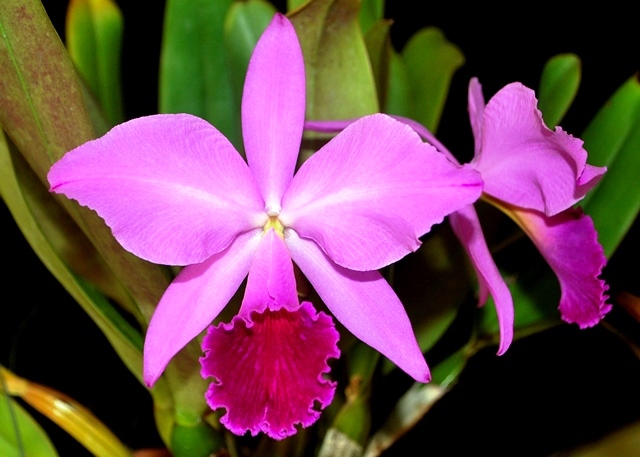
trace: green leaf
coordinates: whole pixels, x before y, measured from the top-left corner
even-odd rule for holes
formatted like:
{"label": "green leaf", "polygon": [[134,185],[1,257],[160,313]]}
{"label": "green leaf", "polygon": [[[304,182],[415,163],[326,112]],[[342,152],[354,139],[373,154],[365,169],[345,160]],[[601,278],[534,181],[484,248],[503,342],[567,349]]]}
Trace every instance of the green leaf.
{"label": "green leaf", "polygon": [[120,123],[124,118],[122,100],[122,92],[120,78],[120,63],[123,27],[123,18],[118,6],[111,0],[72,0],[69,5],[67,14],[66,31],[67,48],[76,67],[99,101],[109,122],[113,125]]}
{"label": "green leaf", "polygon": [[174,428],[172,440],[172,455],[176,457],[207,457],[213,455],[217,455],[217,452],[224,447],[224,441],[221,434],[213,429],[204,422],[200,422],[193,426],[186,426],[178,425]]}
{"label": "green leaf", "polygon": [[211,1],[207,0],[169,0],[166,5],[160,68],[159,95],[160,113],[189,113],[207,120],[224,134],[237,148],[241,146],[239,99],[234,98],[231,75],[227,64],[229,48],[223,44],[225,18],[232,4],[232,0]]}
{"label": "green leaf", "polygon": [[392,49],[390,57],[390,62],[388,88],[386,94],[386,101],[384,107],[384,112],[391,114],[407,117],[411,117],[411,85],[409,81],[409,77],[405,63],[400,55]]}
{"label": "green leaf", "polygon": [[361,0],[359,19],[360,27],[363,34],[367,34],[373,25],[377,23],[383,18],[384,8],[384,0]]}
{"label": "green leaf", "polygon": [[[557,308],[560,301],[560,285],[552,270],[541,261],[530,269],[520,273],[515,277],[505,277],[513,299],[514,307],[514,338],[517,339],[561,323],[560,314]],[[498,344],[501,336],[493,299],[489,297],[488,301],[480,311],[480,318],[478,322],[478,331],[480,338],[488,339],[487,344]]]}
{"label": "green leaf", "polygon": [[393,21],[387,20],[381,20],[372,25],[369,29],[365,37],[368,54],[372,69],[376,85],[376,91],[378,95],[379,106],[384,107],[387,105],[387,97],[389,86],[391,60],[393,51],[390,40],[390,28]]}
{"label": "green leaf", "polygon": [[551,58],[545,65],[541,78],[540,87],[538,93],[539,102],[538,107],[543,114],[547,126],[552,129],[559,124],[566,113],[577,94],[581,78],[581,63],[579,57],[574,54],[560,54]]}
{"label": "green leaf", "polygon": [[[89,283],[73,273],[62,259],[56,245],[51,242],[40,217],[32,211],[32,203],[40,197],[34,195],[43,190],[36,186],[39,185],[25,161],[19,154],[11,152],[2,134],[0,132],[0,193],[18,225],[33,249],[48,269],[83,308],[105,335],[127,367],[140,381],[142,377],[142,337],[119,313],[99,291]],[[24,184],[32,184],[25,188]]]}
{"label": "green leaf", "polygon": [[57,457],[58,455],[48,436],[40,426],[25,409],[9,396],[0,394],[0,454],[4,457]]}
{"label": "green leaf", "polygon": [[458,47],[448,41],[439,28],[429,27],[418,31],[408,42],[401,54],[407,70],[411,94],[410,102],[411,110],[410,117],[416,120],[435,133],[439,123],[448,93],[453,74],[464,62],[464,57]]}
{"label": "green leaf", "polygon": [[598,232],[599,240],[603,247],[608,258],[614,253],[640,211],[640,182],[637,178],[640,168],[640,83],[636,75],[621,86],[601,109],[582,135],[586,149],[589,153],[589,163],[598,166],[608,166],[607,172],[601,181],[586,197],[582,203],[585,212],[591,216]]}
{"label": "green leaf", "polygon": [[375,83],[364,40],[358,21],[360,3],[356,0],[317,0],[306,4],[291,13],[290,18],[294,25],[300,41],[304,57],[307,85],[307,100],[306,115],[308,119],[319,120],[333,120],[354,118],[373,113],[378,111]]}
{"label": "green leaf", "polygon": [[[43,184],[48,187],[46,176],[52,162],[60,158],[66,152],[94,137],[91,119],[87,113],[82,88],[72,63],[39,1],[35,0],[5,0],[0,3],[0,79],[3,83],[3,89],[0,93],[0,123]],[[60,202],[78,225],[85,233],[133,299],[147,322],[167,285],[169,277],[167,269],[146,262],[125,251],[114,239],[110,230],[99,216],[89,209],[80,207],[74,202],[61,197]]]}

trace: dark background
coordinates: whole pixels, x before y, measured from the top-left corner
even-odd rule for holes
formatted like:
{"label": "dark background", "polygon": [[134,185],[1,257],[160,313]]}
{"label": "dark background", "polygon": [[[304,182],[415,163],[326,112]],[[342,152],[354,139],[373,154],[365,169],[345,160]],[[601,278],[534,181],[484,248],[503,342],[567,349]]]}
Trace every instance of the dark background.
{"label": "dark background", "polygon": [[[386,455],[414,455],[417,449],[432,456],[470,452],[497,455],[548,455],[596,439],[619,426],[640,419],[640,363],[619,339],[600,327],[582,331],[573,326],[566,325],[514,343],[506,355],[496,358],[494,349],[483,352],[472,360],[455,390],[444,398],[424,420]],[[640,47],[634,15],[611,3],[601,4],[597,10],[543,9],[537,5],[529,10],[492,9],[481,3],[425,2],[426,7],[418,8],[413,0],[389,0],[385,16],[395,21],[392,31],[394,44],[399,48],[420,26],[437,25],[463,51],[468,62],[455,76],[439,132],[440,139],[454,151],[472,151],[472,139],[466,112],[466,87],[471,76],[479,76],[487,98],[509,82],[518,81],[536,89],[542,68],[547,59],[560,52],[574,52],[583,59],[583,82],[575,102],[562,124],[568,132],[578,135],[614,90],[640,69]],[[127,445],[136,448],[160,444],[154,430],[149,395],[124,368],[94,324],[68,296],[36,258],[2,204],[0,213],[6,245],[2,270],[6,289],[0,328],[0,362],[22,376],[63,391],[93,410]],[[157,75],[162,24],[163,2],[119,1],[125,20],[123,74],[127,118],[156,113]],[[614,295],[623,289],[638,292],[638,230],[636,226],[605,271]],[[45,418],[35,414],[54,440],[62,456],[89,454]],[[58,0],[43,1],[55,27],[62,33],[67,2]],[[616,306],[607,320],[638,336],[638,325]]]}

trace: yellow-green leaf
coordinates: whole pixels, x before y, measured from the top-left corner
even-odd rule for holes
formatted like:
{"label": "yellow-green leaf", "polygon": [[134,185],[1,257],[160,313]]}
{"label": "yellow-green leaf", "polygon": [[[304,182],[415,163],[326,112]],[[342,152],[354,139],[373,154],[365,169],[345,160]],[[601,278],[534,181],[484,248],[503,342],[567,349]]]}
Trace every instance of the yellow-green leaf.
{"label": "yellow-green leaf", "polygon": [[67,10],[66,33],[67,47],[71,57],[77,69],[98,99],[109,122],[114,125],[123,121],[124,117],[123,112],[120,66],[123,26],[123,18],[118,6],[111,0],[71,0]]}
{"label": "yellow-green leaf", "polygon": [[580,84],[581,74],[581,63],[579,57],[574,54],[560,54],[553,57],[545,64],[541,78],[540,87],[538,93],[538,107],[543,114],[547,126],[552,129],[559,124],[569,108],[577,93]]}
{"label": "yellow-green leaf", "polygon": [[417,32],[408,42],[401,54],[406,67],[411,91],[410,104],[410,117],[416,120],[433,132],[437,130],[453,76],[455,72],[464,62],[464,56],[457,46],[448,41],[440,29],[433,27],[428,27]]}
{"label": "yellow-green leaf", "polygon": [[308,119],[319,120],[333,120],[354,118],[373,113],[378,111],[377,97],[373,73],[358,20],[360,2],[356,0],[314,0],[293,11],[290,16],[299,38],[304,56],[307,87],[307,100],[306,115]]}

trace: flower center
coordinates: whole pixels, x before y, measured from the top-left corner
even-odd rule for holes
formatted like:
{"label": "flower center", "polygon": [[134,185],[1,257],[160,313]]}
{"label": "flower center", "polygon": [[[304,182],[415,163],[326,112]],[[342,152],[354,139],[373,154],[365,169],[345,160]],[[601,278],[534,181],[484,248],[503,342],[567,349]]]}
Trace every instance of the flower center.
{"label": "flower center", "polygon": [[283,225],[279,220],[277,216],[270,216],[263,229],[266,233],[269,229],[273,229],[278,236],[282,239],[284,239],[284,231],[285,227]]}

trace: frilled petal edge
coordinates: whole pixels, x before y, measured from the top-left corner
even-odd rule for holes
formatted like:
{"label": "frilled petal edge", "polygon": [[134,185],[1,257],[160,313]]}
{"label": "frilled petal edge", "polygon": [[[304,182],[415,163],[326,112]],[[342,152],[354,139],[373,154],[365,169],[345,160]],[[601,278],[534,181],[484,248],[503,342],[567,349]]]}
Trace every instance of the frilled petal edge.
{"label": "frilled petal edge", "polygon": [[368,271],[362,272],[349,270],[338,265],[331,261],[314,241],[302,238],[289,228],[285,233],[285,241],[293,260],[308,279],[334,316],[356,337],[380,352],[417,381],[426,383],[431,379],[428,367],[416,340],[411,324],[402,304],[393,290],[377,271]]}
{"label": "frilled petal edge", "polygon": [[263,313],[253,312],[246,319],[236,316],[231,323],[210,327],[201,345],[206,355],[201,359],[201,373],[204,378],[214,377],[205,397],[211,409],[226,408],[226,413],[220,420],[231,432],[241,435],[248,431],[253,435],[262,432],[275,439],[281,439],[296,433],[296,423],[306,427],[314,423],[318,418],[321,410],[330,404],[333,398],[336,384],[325,377],[329,370],[328,359],[340,357],[337,343],[339,336],[330,317],[321,312],[317,313],[310,302],[304,302],[299,307],[291,311],[284,309],[266,309]]}
{"label": "frilled petal edge", "polygon": [[611,305],[607,303],[607,284],[599,277],[606,262],[603,249],[597,240],[597,234],[591,218],[584,214],[580,208],[569,209],[549,218],[539,212],[510,208],[511,215],[520,225],[535,244],[558,278],[561,288],[561,298],[559,309],[563,320],[570,323],[576,323],[582,328],[590,327],[598,323],[611,310]]}
{"label": "frilled petal edge", "polygon": [[221,133],[204,120],[187,114],[145,116],[119,125],[101,138],[88,142],[69,152],[51,168],[48,177],[53,192],[61,193],[96,211],[112,229],[114,235],[124,248],[144,259],[161,264],[184,265],[202,262],[212,255],[225,249],[237,235],[266,222],[263,203],[250,170],[239,154]]}
{"label": "frilled petal edge", "polygon": [[152,317],[145,337],[144,350],[144,381],[149,386],[153,386],[173,356],[208,326],[230,300],[249,271],[253,255],[261,238],[261,228],[239,236],[226,250],[213,256],[202,263],[185,267],[169,286],[160,301]]}
{"label": "frilled petal edge", "polygon": [[500,330],[500,343],[498,351],[499,355],[505,353],[513,340],[514,312],[512,296],[491,255],[485,240],[475,208],[470,205],[450,215],[449,219],[454,232],[466,250],[477,274],[480,289],[479,298],[479,305],[484,305],[489,293],[493,297],[495,304]]}
{"label": "frilled petal edge", "polygon": [[485,183],[485,193],[512,205],[543,212],[547,215],[553,215],[570,207],[585,196],[588,191],[596,185],[606,169],[586,165],[587,155],[581,140],[570,135],[558,127],[554,132],[547,128],[537,107],[537,100],[533,91],[520,83],[513,83],[504,87],[493,96],[484,109],[482,120],[478,119],[477,108],[471,106],[479,103],[478,89],[470,90],[469,104],[476,145],[476,155],[471,164],[480,172]]}

